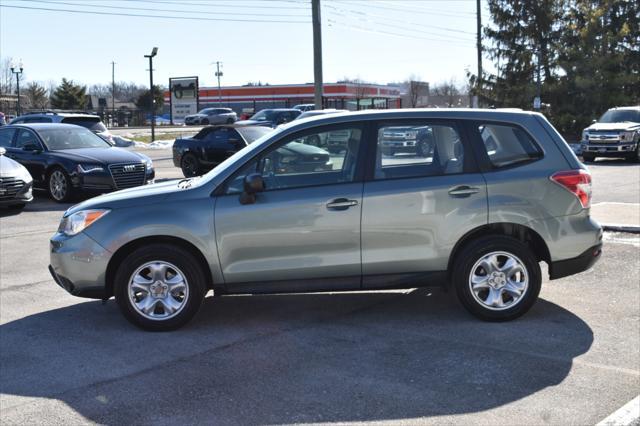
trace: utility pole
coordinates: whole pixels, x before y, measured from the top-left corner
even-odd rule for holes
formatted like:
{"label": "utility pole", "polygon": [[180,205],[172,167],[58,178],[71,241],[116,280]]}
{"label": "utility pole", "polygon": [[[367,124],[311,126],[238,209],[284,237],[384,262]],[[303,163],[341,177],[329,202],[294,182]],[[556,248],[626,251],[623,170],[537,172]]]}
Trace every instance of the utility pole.
{"label": "utility pole", "polygon": [[477,12],[477,77],[476,86],[477,106],[479,107],[481,103],[480,98],[482,91],[482,80],[483,76],[482,65],[482,35],[481,12],[481,0],[476,0]]}
{"label": "utility pole", "polygon": [[537,64],[536,68],[537,80],[536,97],[534,100],[534,110],[538,111],[538,113],[541,109],[541,79],[540,68],[541,52],[539,48],[537,51]]}
{"label": "utility pole", "polygon": [[312,8],[313,43],[314,67],[314,97],[315,109],[319,110],[323,108],[323,86],[322,63],[322,52],[321,29],[320,0],[311,0]]}
{"label": "utility pole", "polygon": [[155,141],[155,102],[153,80],[153,59],[157,54],[158,47],[154,47],[150,55],[144,55],[144,57],[149,59],[150,84],[150,93],[151,101],[150,99],[151,109],[151,142]]}
{"label": "utility pole", "polygon": [[115,64],[117,64],[113,61],[111,62],[112,66],[112,114],[114,114],[115,108]]}
{"label": "utility pole", "polygon": [[223,72],[220,71],[220,67],[222,63],[218,61],[216,61],[216,66],[217,72],[216,70],[215,76],[217,77],[218,89],[218,103],[220,107],[222,105],[221,86],[220,79],[223,75]]}
{"label": "utility pole", "polygon": [[12,65],[10,68],[11,72],[16,75],[17,93],[17,97],[16,116],[19,116],[21,112],[20,99],[20,87],[19,83],[20,81],[20,77],[23,72],[23,66],[21,61],[17,66]]}

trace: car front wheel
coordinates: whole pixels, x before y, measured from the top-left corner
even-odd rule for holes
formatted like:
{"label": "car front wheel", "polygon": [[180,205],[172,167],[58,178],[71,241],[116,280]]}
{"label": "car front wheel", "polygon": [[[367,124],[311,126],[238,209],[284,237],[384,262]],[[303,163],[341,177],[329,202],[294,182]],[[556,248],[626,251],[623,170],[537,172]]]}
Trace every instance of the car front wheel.
{"label": "car front wheel", "polygon": [[176,329],[184,325],[194,317],[202,304],[206,290],[206,280],[203,270],[196,258],[188,251],[176,246],[167,244],[154,244],[137,249],[129,255],[118,268],[115,279],[115,297],[121,311],[130,322],[148,331],[167,331]]}
{"label": "car front wheel", "polygon": [[595,160],[595,156],[590,154],[582,154],[583,162],[587,163],[588,162],[594,162]]}
{"label": "car front wheel", "polygon": [[533,305],[537,299],[541,288],[541,273],[539,264],[535,256],[527,246],[518,240],[509,237],[497,236],[489,236],[476,240],[465,247],[456,259],[452,276],[457,295],[463,306],[471,313],[482,320],[493,321],[506,321],[514,319],[526,313]]}
{"label": "car front wheel", "polygon": [[197,157],[190,153],[186,153],[183,157],[181,161],[181,168],[184,176],[188,178],[189,177],[193,177],[201,175],[201,169],[199,161]]}
{"label": "car front wheel", "polygon": [[51,198],[60,203],[67,202],[71,199],[73,190],[69,176],[60,168],[55,168],[49,173],[47,185],[49,194]]}

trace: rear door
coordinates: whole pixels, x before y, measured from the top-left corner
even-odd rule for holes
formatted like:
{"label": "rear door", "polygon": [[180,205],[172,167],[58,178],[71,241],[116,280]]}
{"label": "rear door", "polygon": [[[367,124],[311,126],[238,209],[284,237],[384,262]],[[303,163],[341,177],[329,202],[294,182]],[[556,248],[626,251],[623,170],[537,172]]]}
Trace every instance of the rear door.
{"label": "rear door", "polygon": [[[388,287],[393,281],[391,275],[410,274],[427,279],[429,273],[445,271],[451,251],[458,240],[469,231],[487,223],[487,191],[483,176],[479,173],[462,126],[455,121],[418,119],[379,122],[376,127],[377,135],[375,153],[369,160],[369,169],[363,195],[362,236],[363,287]],[[390,155],[384,144],[384,135],[399,129],[420,132],[428,131],[432,137],[432,147],[414,152]]]}

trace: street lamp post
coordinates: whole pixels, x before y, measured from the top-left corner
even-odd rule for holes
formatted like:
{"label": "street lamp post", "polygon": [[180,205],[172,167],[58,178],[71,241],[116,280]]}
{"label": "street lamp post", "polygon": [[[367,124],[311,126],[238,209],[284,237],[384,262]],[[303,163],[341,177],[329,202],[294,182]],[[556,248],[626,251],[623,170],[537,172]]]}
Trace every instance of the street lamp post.
{"label": "street lamp post", "polygon": [[153,59],[157,54],[158,47],[154,47],[150,55],[144,55],[144,57],[149,59],[150,84],[151,108],[151,142],[155,141],[155,99],[153,91]]}
{"label": "street lamp post", "polygon": [[220,107],[222,104],[221,87],[220,78],[223,76],[223,72],[220,71],[220,67],[221,63],[222,62],[216,61],[216,69],[215,76],[217,77],[218,87],[218,103]]}
{"label": "street lamp post", "polygon": [[12,73],[16,75],[17,93],[17,102],[16,115],[19,116],[21,111],[20,102],[20,87],[19,83],[20,81],[20,77],[23,72],[23,66],[21,62],[17,67],[13,65],[12,65],[10,69]]}

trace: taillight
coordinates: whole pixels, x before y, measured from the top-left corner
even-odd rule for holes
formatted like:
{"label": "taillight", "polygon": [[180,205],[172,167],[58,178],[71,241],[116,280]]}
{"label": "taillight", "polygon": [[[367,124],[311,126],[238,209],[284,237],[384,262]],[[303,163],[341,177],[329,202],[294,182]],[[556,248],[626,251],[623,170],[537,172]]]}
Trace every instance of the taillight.
{"label": "taillight", "polygon": [[560,185],[575,195],[579,200],[583,208],[588,208],[590,204],[592,192],[591,175],[585,170],[580,169],[578,170],[574,170],[558,172],[554,174],[550,177],[551,180]]}

